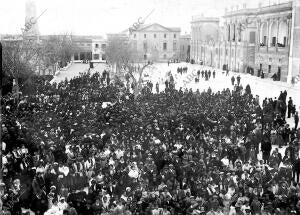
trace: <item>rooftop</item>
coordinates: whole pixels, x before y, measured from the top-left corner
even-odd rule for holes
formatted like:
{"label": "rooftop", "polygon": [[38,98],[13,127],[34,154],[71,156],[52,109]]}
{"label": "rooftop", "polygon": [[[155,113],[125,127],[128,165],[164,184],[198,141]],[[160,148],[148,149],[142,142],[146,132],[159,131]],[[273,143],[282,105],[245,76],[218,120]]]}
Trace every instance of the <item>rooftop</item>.
{"label": "rooftop", "polygon": [[281,3],[282,4],[277,4],[266,6],[254,8],[246,8],[230,11],[225,12],[225,18],[234,16],[243,15],[256,15],[272,13],[277,13],[287,11],[292,11],[292,0],[291,2]]}
{"label": "rooftop", "polygon": [[182,35],[181,34],[180,39],[191,39],[191,35]]}
{"label": "rooftop", "polygon": [[220,20],[219,18],[215,17],[205,17],[202,15],[196,15],[198,16],[193,16],[192,18],[192,22],[219,22]]}

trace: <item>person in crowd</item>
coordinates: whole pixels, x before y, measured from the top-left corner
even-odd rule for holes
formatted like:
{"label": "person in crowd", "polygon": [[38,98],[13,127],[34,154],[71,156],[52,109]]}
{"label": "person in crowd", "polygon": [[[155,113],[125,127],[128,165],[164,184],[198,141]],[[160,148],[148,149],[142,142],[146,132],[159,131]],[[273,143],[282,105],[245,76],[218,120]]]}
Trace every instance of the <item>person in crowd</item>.
{"label": "person in crowd", "polygon": [[239,74],[236,79],[237,80],[237,84],[239,87],[240,83],[241,78]]}
{"label": "person in crowd", "polygon": [[234,86],[235,81],[235,77],[233,75],[231,79],[232,86]]}
{"label": "person in crowd", "polygon": [[293,103],[293,99],[292,101],[291,97],[289,97],[288,106],[288,117],[286,118],[291,118],[292,111],[294,106]]}
{"label": "person in crowd", "polygon": [[297,130],[299,122],[299,118],[298,111],[296,111],[294,116],[295,130]]}
{"label": "person in crowd", "polygon": [[156,86],[156,93],[159,93],[159,83],[157,81]]}

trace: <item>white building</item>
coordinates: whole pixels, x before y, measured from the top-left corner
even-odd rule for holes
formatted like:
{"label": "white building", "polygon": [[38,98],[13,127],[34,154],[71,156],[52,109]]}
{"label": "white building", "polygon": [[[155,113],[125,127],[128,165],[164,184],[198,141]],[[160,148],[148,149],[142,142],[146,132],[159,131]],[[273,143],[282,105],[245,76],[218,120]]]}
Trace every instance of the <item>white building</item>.
{"label": "white building", "polygon": [[133,46],[142,57],[144,60],[159,61],[166,61],[172,59],[179,59],[180,55],[180,28],[166,27],[156,23],[152,24],[142,25],[134,31],[129,35],[130,41],[132,42]]}

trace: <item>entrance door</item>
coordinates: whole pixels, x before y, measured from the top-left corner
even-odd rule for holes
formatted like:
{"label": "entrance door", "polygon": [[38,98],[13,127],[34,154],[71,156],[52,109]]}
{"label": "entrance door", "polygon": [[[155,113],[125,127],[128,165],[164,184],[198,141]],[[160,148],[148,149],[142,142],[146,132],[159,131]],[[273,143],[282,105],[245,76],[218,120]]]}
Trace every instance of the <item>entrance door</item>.
{"label": "entrance door", "polygon": [[281,79],[281,67],[278,67],[277,80],[280,81]]}
{"label": "entrance door", "polygon": [[80,52],[80,60],[85,60],[85,53],[84,52]]}
{"label": "entrance door", "polygon": [[92,52],[87,52],[87,60],[92,60]]}

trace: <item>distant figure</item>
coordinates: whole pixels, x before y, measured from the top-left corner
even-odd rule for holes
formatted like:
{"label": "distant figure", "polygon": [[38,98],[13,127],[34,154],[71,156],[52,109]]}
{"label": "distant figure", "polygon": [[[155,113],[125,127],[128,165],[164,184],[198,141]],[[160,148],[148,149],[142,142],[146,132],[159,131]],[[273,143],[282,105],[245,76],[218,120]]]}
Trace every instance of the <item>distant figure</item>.
{"label": "distant figure", "polygon": [[263,71],[259,69],[257,75],[257,77],[261,77],[261,72]]}
{"label": "distant figure", "polygon": [[239,87],[240,83],[241,78],[239,74],[237,77],[237,84]]}
{"label": "distant figure", "polygon": [[209,73],[205,72],[205,81],[208,81],[209,79],[208,74]]}
{"label": "distant figure", "polygon": [[232,76],[231,81],[233,86],[234,86],[235,78],[236,77]]}
{"label": "distant figure", "polygon": [[275,72],[274,74],[271,78],[274,80],[272,81],[277,81],[277,74]]}
{"label": "distant figure", "polygon": [[299,121],[299,116],[297,111],[296,110],[294,117],[295,126],[295,130],[297,130],[298,125]]}
{"label": "distant figure", "polygon": [[293,105],[291,112],[291,116],[294,117],[296,110],[296,105]]}
{"label": "distant figure", "polygon": [[215,71],[215,69],[212,74],[213,76],[214,79],[216,74]]}
{"label": "distant figure", "polygon": [[290,118],[291,116],[291,115],[293,108],[293,102],[291,98],[292,97],[289,97],[288,106],[288,117],[286,118]]}
{"label": "distant figure", "polygon": [[107,85],[110,85],[110,77],[108,72],[106,80],[107,81]]}
{"label": "distant figure", "polygon": [[228,67],[226,71],[226,77],[227,75],[228,77],[229,73]]}
{"label": "distant figure", "polygon": [[203,79],[204,77],[204,73],[203,69],[201,73],[202,77]]}
{"label": "distant figure", "polygon": [[157,81],[156,86],[156,92],[159,93],[159,83]]}
{"label": "distant figure", "polygon": [[263,160],[265,164],[268,164],[269,162],[270,153],[272,148],[271,142],[268,134],[264,134],[263,137],[261,145],[261,149],[263,157]]}
{"label": "distant figure", "polygon": [[165,88],[168,89],[169,87],[169,83],[167,79],[165,82]]}
{"label": "distant figure", "polygon": [[281,71],[279,70],[277,74],[277,81],[280,81],[281,79]]}

